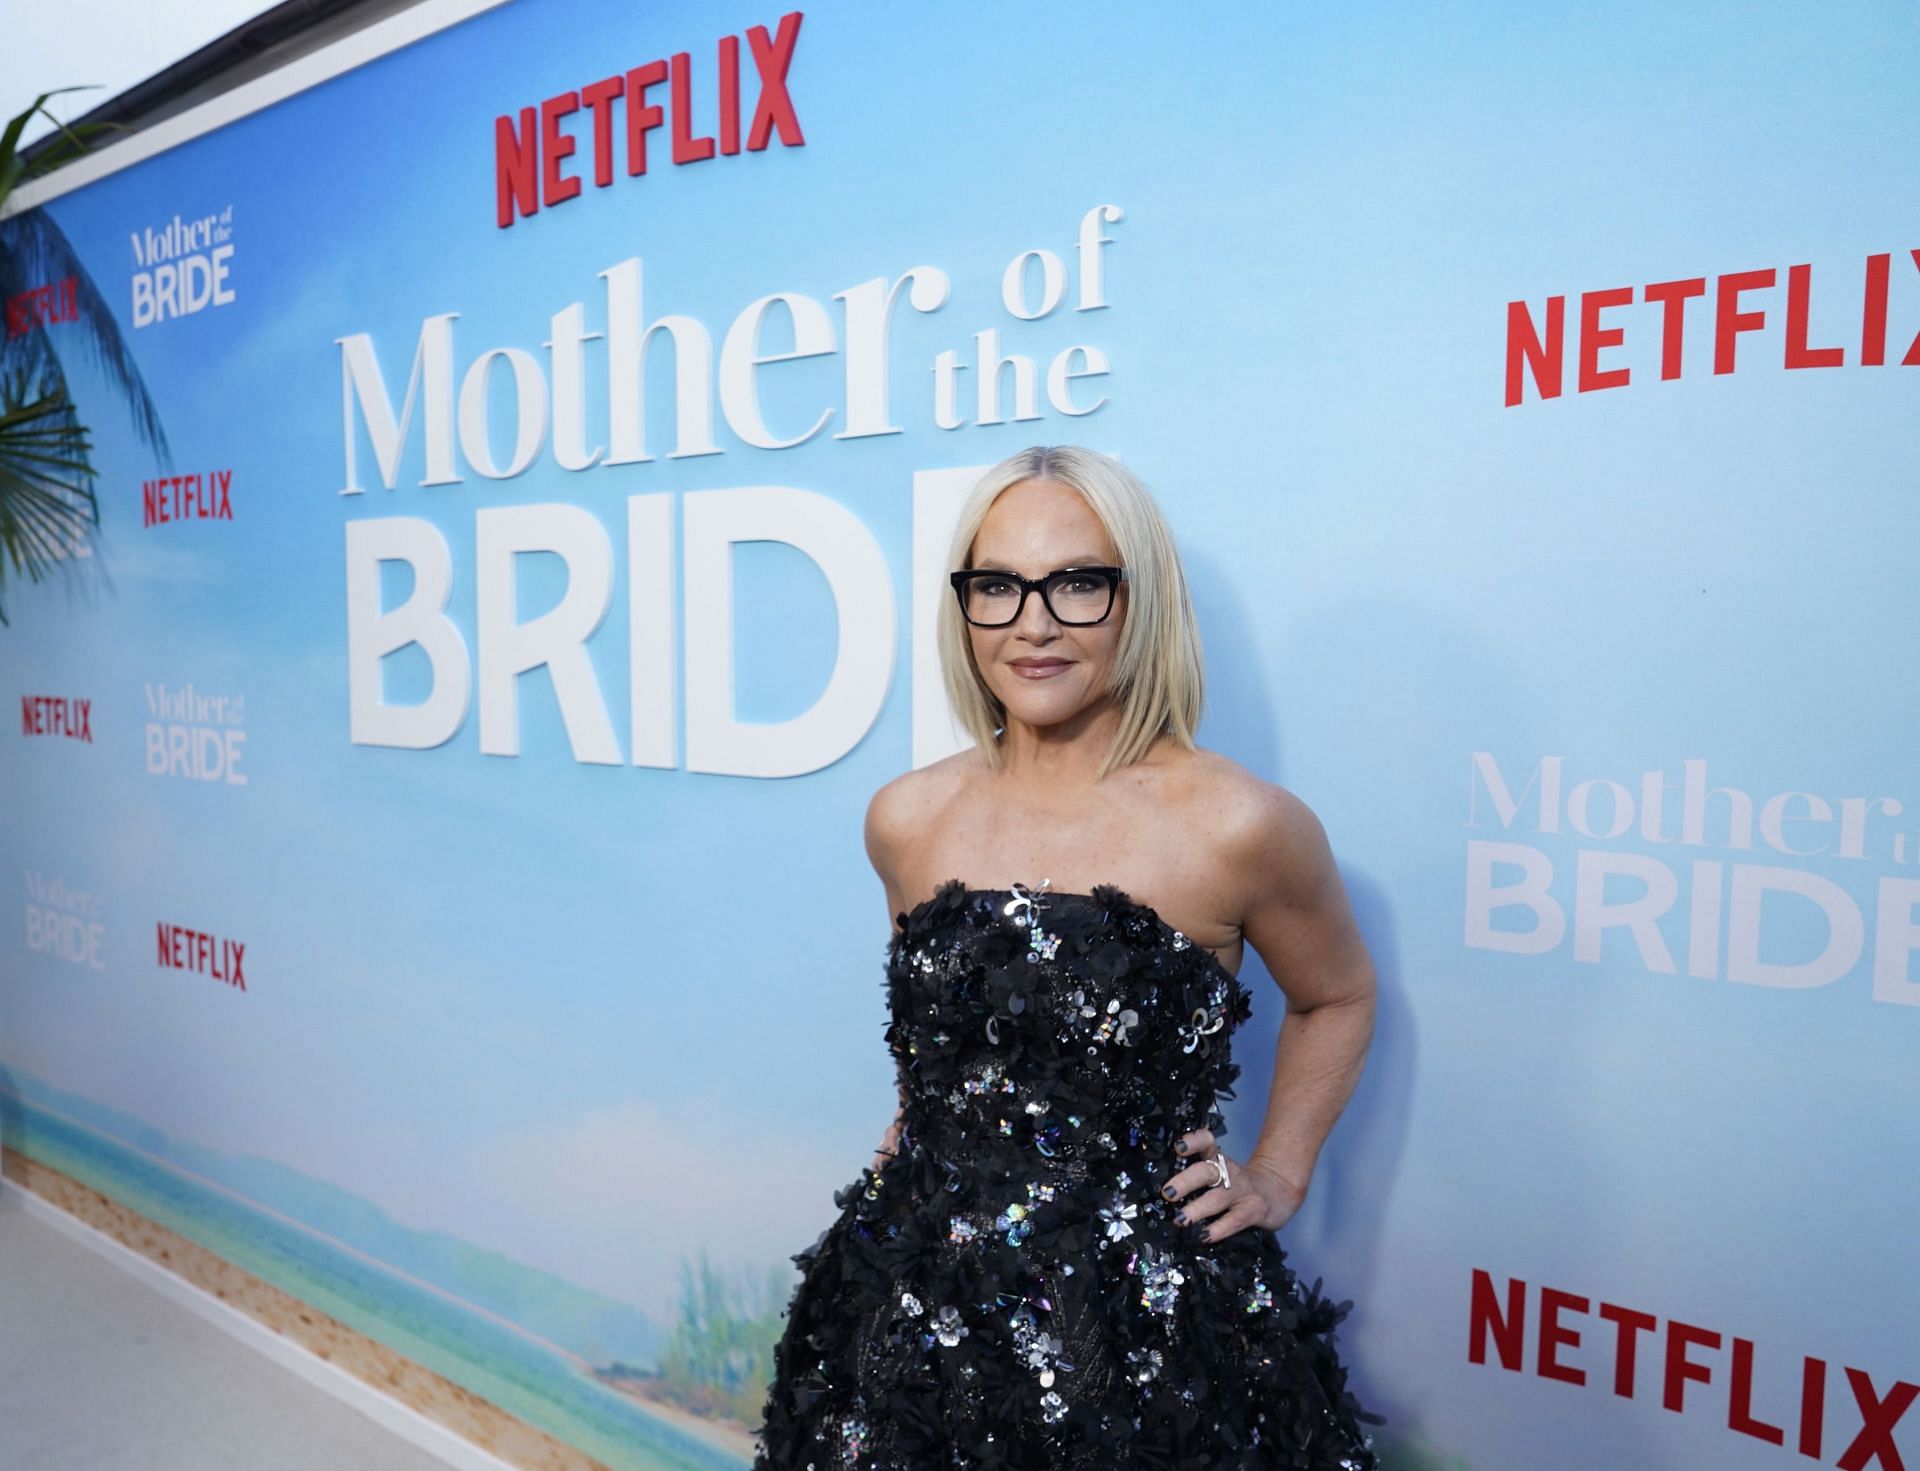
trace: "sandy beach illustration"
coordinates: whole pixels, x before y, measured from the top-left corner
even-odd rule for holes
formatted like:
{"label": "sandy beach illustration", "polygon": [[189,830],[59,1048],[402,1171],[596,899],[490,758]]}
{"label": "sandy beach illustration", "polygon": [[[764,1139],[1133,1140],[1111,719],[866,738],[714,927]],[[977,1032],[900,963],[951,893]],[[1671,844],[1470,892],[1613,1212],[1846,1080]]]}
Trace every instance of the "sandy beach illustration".
{"label": "sandy beach illustration", "polygon": [[[595,1363],[539,1332],[296,1219],[38,1102],[8,1095],[8,1138],[0,1150],[0,1168],[9,1180],[317,1355],[515,1467],[544,1471],[693,1471],[750,1465],[756,1441],[738,1416],[709,1408],[652,1362]],[[233,1259],[234,1255],[276,1273],[286,1288]],[[199,1242],[153,1216],[166,1216],[203,1238]],[[78,1176],[84,1174],[126,1198],[117,1198]]]}

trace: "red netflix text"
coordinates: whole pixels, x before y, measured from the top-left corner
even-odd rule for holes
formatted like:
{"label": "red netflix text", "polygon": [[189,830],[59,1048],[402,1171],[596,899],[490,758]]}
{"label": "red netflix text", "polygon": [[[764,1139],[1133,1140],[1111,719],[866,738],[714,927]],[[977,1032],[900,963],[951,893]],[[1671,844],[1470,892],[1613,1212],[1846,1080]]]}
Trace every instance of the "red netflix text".
{"label": "red netflix text", "polygon": [[22,696],[22,734],[62,736],[91,743],[90,716],[90,699],[69,699],[61,697]]}
{"label": "red netflix text", "polygon": [[[648,133],[670,120],[671,162],[680,165],[741,152],[741,37],[730,34],[719,38],[713,82],[717,103],[710,114],[719,136],[696,134],[692,60],[688,51],[646,63],[520,109],[517,120],[505,114],[495,119],[497,225],[503,229],[540,209],[580,196],[583,183],[565,164],[579,140],[561,129],[561,120],[585,106],[590,112],[594,185],[602,189],[614,183],[616,111],[622,117],[626,175],[641,176],[648,170]],[[780,17],[776,35],[757,25],[745,33],[757,83],[757,98],[744,136],[749,151],[763,151],[776,131],[782,144],[791,147],[805,143],[786,81],[802,16],[797,10]],[[665,82],[669,90],[666,107],[648,100],[648,90]]]}
{"label": "red netflix text", "polygon": [[[1769,268],[1718,275],[1710,284],[1705,276],[1605,289],[1582,293],[1578,305],[1576,391],[1582,393],[1628,385],[1632,370],[1622,363],[1603,367],[1600,354],[1623,344],[1627,327],[1603,324],[1603,314],[1627,309],[1635,302],[1658,306],[1662,381],[1680,378],[1689,302],[1704,297],[1699,313],[1711,318],[1714,374],[1730,374],[1759,360],[1751,343],[1742,356],[1740,336],[1765,329],[1770,309],[1779,310],[1780,271]],[[1857,341],[1816,344],[1809,341],[1813,272],[1811,264],[1793,265],[1785,271],[1784,368],[1791,369],[1844,367],[1851,347],[1860,366],[1877,367],[1887,364],[1892,254],[1869,255],[1859,281],[1821,287],[1840,292],[1849,302],[1858,290],[1860,328]],[[1505,372],[1505,405],[1519,405],[1529,376],[1539,399],[1552,399],[1563,394],[1567,336],[1565,295],[1549,296],[1539,320],[1526,300],[1508,303]],[[1920,330],[1899,359],[1900,366],[1920,366]],[[1914,267],[1920,270],[1920,248],[1908,251]]]}
{"label": "red netflix text", "polygon": [[[1791,1433],[1795,1449],[1805,1457],[1821,1461],[1831,1445],[1841,1445],[1835,1465],[1845,1471],[1905,1471],[1894,1430],[1920,1392],[1920,1385],[1897,1379],[1882,1393],[1865,1370],[1842,1365],[1852,1399],[1846,1423],[1829,1428],[1825,1421],[1828,1361],[1802,1355],[1797,1404],[1754,1405],[1755,1343],[1737,1335],[1730,1340],[1730,1365],[1719,1359],[1724,1339],[1720,1331],[1654,1315],[1549,1287],[1539,1287],[1533,1374],[1572,1385],[1586,1386],[1610,1364],[1612,1393],[1628,1399],[1636,1397],[1636,1365],[1643,1334],[1661,1406],[1670,1411],[1718,1416],[1724,1407],[1727,1429],[1781,1447]],[[1490,1339],[1501,1368],[1525,1373],[1529,1286],[1520,1279],[1507,1280],[1504,1303],[1489,1272],[1473,1270],[1469,1316],[1469,1360],[1485,1365]],[[1612,1328],[1592,1327],[1594,1345],[1581,1354],[1581,1328],[1573,1321],[1591,1314]],[[1712,1392],[1716,1369],[1725,1370],[1725,1390]],[[1708,1387],[1689,1396],[1690,1383]]]}
{"label": "red netflix text", "polygon": [[79,314],[77,304],[77,276],[71,275],[60,280],[18,292],[6,299],[7,332],[10,337],[25,334],[37,323],[51,323],[76,320]]}
{"label": "red netflix text", "polygon": [[161,967],[196,972],[246,991],[244,973],[244,943],[177,925],[160,922],[157,926],[157,959]]}
{"label": "red netflix text", "polygon": [[142,481],[143,528],[185,519],[234,519],[230,498],[232,470],[212,470],[204,476],[197,473]]}

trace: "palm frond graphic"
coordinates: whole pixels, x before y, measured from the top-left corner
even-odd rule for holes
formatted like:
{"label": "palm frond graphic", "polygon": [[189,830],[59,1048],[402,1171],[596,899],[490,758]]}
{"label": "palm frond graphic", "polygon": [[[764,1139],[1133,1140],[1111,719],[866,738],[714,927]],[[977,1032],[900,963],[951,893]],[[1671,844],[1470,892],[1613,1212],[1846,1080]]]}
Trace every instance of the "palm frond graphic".
{"label": "palm frond graphic", "polygon": [[[98,504],[92,483],[96,473],[90,462],[90,442],[61,380],[50,376],[31,388],[24,365],[0,379],[0,585],[8,567],[38,583],[56,564],[69,558],[98,525]],[[0,627],[11,623],[0,605]]]}
{"label": "palm frond graphic", "polygon": [[[66,370],[49,327],[36,319],[17,332],[9,320],[0,331],[0,594],[4,594],[8,570],[38,582],[57,565],[75,566],[72,557],[100,526],[89,435],[68,392]],[[87,149],[86,136],[107,128],[132,131],[112,123],[66,125],[45,108],[45,102],[63,88],[41,94],[0,131],[0,304],[36,286],[72,277],[76,286],[77,319],[57,324],[65,336],[79,338],[127,406],[139,438],[152,449],[162,467],[171,468],[172,456],[158,410],[110,308],[62,230],[43,207],[6,213],[6,200],[18,183],[46,172]],[[29,165],[17,148],[22,131],[37,113],[53,120],[60,136]],[[0,604],[0,627],[10,623]]]}

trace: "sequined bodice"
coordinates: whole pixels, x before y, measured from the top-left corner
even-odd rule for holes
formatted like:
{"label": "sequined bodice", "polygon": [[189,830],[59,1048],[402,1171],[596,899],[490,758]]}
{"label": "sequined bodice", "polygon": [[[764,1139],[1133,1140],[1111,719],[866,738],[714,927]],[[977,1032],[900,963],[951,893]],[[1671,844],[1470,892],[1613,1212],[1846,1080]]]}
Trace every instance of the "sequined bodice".
{"label": "sequined bodice", "polygon": [[1196,1127],[1226,1133],[1217,1105],[1239,1073],[1228,1040],[1252,1011],[1247,993],[1215,956],[1111,884],[1081,894],[1028,885],[979,890],[952,878],[898,920],[887,954],[888,1043],[905,1103],[899,1150],[835,1194],[841,1214],[795,1261],[803,1270],[776,1353],[757,1471],[1102,1471],[1205,1466],[1222,1471],[1377,1471],[1331,1339],[1346,1308],[1301,1287],[1273,1233],[1250,1226],[1204,1240],[1160,1188],[1186,1165],[1173,1143]]}
{"label": "sequined bodice", "polygon": [[1083,894],[1015,884],[1009,889],[974,889],[953,878],[900,918],[888,952],[889,1043],[903,1088],[905,1133],[948,1171],[998,1164],[1004,1173],[1041,1181],[1113,1180],[1131,1164],[1130,1180],[1156,1184],[1169,1171],[1173,1139],[1199,1126],[1225,1133],[1216,1100],[1229,1097],[1240,1067],[1230,1059],[1229,1036],[1251,1012],[1245,989],[1214,955],[1111,884]]}

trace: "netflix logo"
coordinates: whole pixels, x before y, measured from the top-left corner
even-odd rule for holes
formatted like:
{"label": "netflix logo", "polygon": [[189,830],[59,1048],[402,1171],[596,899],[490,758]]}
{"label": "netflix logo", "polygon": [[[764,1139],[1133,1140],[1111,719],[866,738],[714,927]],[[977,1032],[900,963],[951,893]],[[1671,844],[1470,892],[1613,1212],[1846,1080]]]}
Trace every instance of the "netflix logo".
{"label": "netflix logo", "polygon": [[92,743],[90,724],[90,699],[38,696],[22,696],[22,734],[30,736],[59,736]]}
{"label": "netflix logo", "polygon": [[38,325],[78,320],[79,315],[77,300],[77,275],[70,275],[59,280],[17,292],[6,298],[7,335],[11,337],[25,334]]}
{"label": "netflix logo", "polygon": [[204,474],[194,473],[142,481],[143,527],[148,528],[181,520],[234,519],[230,496],[232,469],[215,469]]}
{"label": "netflix logo", "polygon": [[247,989],[244,974],[244,943],[163,921],[156,925],[157,955],[158,963],[162,968],[186,971],[208,976],[243,991]]}
{"label": "netflix logo", "polygon": [[[582,181],[567,161],[582,141],[563,128],[563,120],[587,108],[594,184],[602,189],[614,183],[616,155],[624,148],[625,173],[633,178],[649,171],[649,134],[664,124],[669,128],[672,164],[679,165],[740,154],[743,138],[748,151],[763,151],[776,133],[784,147],[805,143],[786,81],[803,13],[795,10],[781,17],[775,35],[757,24],[745,34],[757,94],[749,117],[742,108],[741,37],[729,34],[719,38],[711,72],[702,69],[699,91],[714,98],[710,108],[696,105],[695,70],[690,51],[653,60],[519,109],[518,118],[505,114],[495,118],[496,218],[499,228],[582,194]],[[664,83],[669,91],[665,105],[649,100],[649,90]],[[696,126],[715,128],[715,133],[695,132]]]}
{"label": "netflix logo", "polygon": [[[1838,1447],[1833,1464],[1845,1471],[1903,1471],[1905,1463],[1894,1432],[1920,1393],[1920,1386],[1895,1378],[1883,1391],[1865,1369],[1842,1365],[1850,1403],[1837,1423],[1828,1423],[1829,1361],[1809,1355],[1800,1356],[1797,1394],[1775,1405],[1755,1403],[1755,1366],[1761,1352],[1753,1341],[1713,1329],[1544,1286],[1536,1290],[1520,1279],[1508,1279],[1502,1296],[1491,1274],[1476,1267],[1472,1275],[1468,1330],[1470,1363],[1487,1365],[1490,1343],[1500,1368],[1589,1389],[1605,1384],[1620,1398],[1657,1397],[1662,1408],[1676,1413],[1725,1418],[1726,1430],[1779,1447],[1791,1443],[1801,1456],[1821,1462]],[[1538,1301],[1532,1359],[1527,1355],[1529,1299]],[[1645,1345],[1649,1384],[1640,1384],[1641,1346]],[[1593,1341],[1583,1350],[1583,1329]]]}
{"label": "netflix logo", "polygon": [[[1628,331],[1660,338],[1660,380],[1681,378],[1690,302],[1699,301],[1694,327],[1712,331],[1714,375],[1733,374],[1739,366],[1768,361],[1750,343],[1743,355],[1741,337],[1760,332],[1780,316],[1782,272],[1772,267],[1721,274],[1711,281],[1701,276],[1588,291],[1579,296],[1575,346],[1575,392],[1584,393],[1629,385],[1633,371],[1626,363],[1603,363],[1602,354],[1623,346]],[[1784,330],[1778,359],[1785,369],[1839,368],[1848,364],[1850,350],[1859,366],[1880,367],[1888,362],[1893,255],[1881,253],[1868,256],[1858,277],[1822,285],[1822,293],[1835,292],[1859,331],[1849,339],[1816,344],[1812,341],[1813,265],[1795,264],[1784,272]],[[1568,344],[1566,295],[1546,299],[1540,318],[1526,300],[1508,302],[1504,405],[1520,405],[1529,378],[1540,400],[1563,395]],[[1920,330],[1897,359],[1901,366],[1920,366]],[[1906,252],[1920,270],[1920,248]],[[1644,310],[1629,315],[1636,301]]]}

